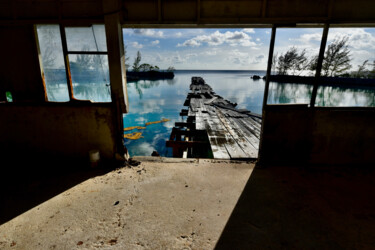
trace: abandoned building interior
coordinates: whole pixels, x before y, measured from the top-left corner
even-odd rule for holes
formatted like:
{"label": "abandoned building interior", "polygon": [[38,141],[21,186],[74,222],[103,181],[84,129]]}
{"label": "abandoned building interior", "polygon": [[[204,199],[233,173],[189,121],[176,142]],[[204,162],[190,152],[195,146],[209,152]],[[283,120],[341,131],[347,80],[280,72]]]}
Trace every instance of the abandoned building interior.
{"label": "abandoned building interior", "polygon": [[[44,202],[89,179],[107,173],[106,168],[90,169],[88,156],[91,149],[99,150],[102,163],[115,169],[127,153],[123,141],[123,116],[129,109],[122,28],[209,28],[222,27],[249,28],[266,27],[272,29],[268,60],[267,77],[271,74],[273,50],[278,28],[320,27],[323,31],[311,102],[304,104],[268,104],[269,76],[265,84],[259,152],[256,166],[238,191],[237,197],[216,239],[206,246],[199,240],[189,247],[196,249],[208,248],[229,249],[273,248],[326,249],[346,248],[355,249],[370,249],[375,247],[375,107],[316,107],[315,103],[324,53],[330,28],[345,27],[375,27],[375,2],[370,0],[137,0],[0,0],[0,42],[2,50],[2,60],[0,70],[0,164],[1,168],[0,215],[0,248],[23,247],[20,240],[8,238],[19,230],[27,230],[25,226],[9,228],[6,224]],[[75,95],[70,66],[77,54],[97,55],[108,60],[110,101],[96,102],[78,99]],[[46,90],[46,75],[41,59],[39,26],[54,26],[61,41],[62,61],[68,92],[67,100],[59,102],[49,101]],[[105,40],[92,50],[70,44],[69,29],[91,29],[94,24],[105,28]],[[180,248],[165,242],[147,246],[143,248]],[[166,160],[164,166],[181,164],[186,169],[190,165]],[[110,243],[129,247],[120,238]],[[36,178],[41,188],[29,188]],[[154,165],[151,160],[147,166],[150,170]],[[237,164],[227,161],[229,167]],[[45,248],[51,242],[44,240]],[[206,163],[211,167],[218,163]],[[217,190],[209,190],[216,196]],[[81,246],[75,240],[74,247]],[[200,175],[200,171],[189,174]],[[233,182],[238,181],[233,174]],[[11,93],[11,100],[6,96]]]}

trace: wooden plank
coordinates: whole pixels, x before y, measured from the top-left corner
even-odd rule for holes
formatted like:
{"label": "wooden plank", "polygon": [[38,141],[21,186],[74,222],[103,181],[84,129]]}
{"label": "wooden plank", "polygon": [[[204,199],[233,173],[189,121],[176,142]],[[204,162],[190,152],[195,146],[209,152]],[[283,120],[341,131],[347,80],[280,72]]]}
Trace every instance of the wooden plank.
{"label": "wooden plank", "polygon": [[248,131],[252,134],[257,138],[259,139],[260,135],[260,131],[256,130],[256,128],[254,128],[248,121],[247,123],[247,119],[234,119],[240,127],[243,127],[243,130],[247,130]]}
{"label": "wooden plank", "polygon": [[213,129],[208,121],[212,118],[208,114],[204,114],[202,118],[205,126],[205,129],[207,132],[211,147],[212,152],[215,159],[230,159],[230,156],[225,146],[224,145],[224,140],[223,136],[218,135]]}
{"label": "wooden plank", "polygon": [[[218,112],[218,116],[221,121],[232,136],[244,153],[247,157],[248,158],[257,158],[258,154],[258,145],[256,145],[257,147],[255,148],[246,137],[248,137],[243,133],[246,131],[242,131],[238,126],[234,126],[230,119],[225,118],[220,112]],[[240,157],[243,158],[247,158],[245,157]]]}
{"label": "wooden plank", "polygon": [[242,135],[252,146],[256,151],[256,153],[258,153],[259,145],[259,138],[254,134],[241,125],[242,124],[238,121],[242,119],[234,118],[230,118],[229,120],[232,126],[240,131],[241,131]]}
{"label": "wooden plank", "polygon": [[213,133],[212,134],[217,138],[217,142],[221,144],[223,144],[231,158],[239,159],[242,158],[249,158],[249,154],[248,156],[241,148],[217,116],[215,115],[216,116],[211,116],[207,121],[209,124],[211,128]]}

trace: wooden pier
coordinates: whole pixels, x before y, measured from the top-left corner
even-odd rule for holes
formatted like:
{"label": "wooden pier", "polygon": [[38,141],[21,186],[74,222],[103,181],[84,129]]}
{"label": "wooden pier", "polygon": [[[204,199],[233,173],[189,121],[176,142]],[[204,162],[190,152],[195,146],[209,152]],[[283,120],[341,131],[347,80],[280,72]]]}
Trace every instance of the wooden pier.
{"label": "wooden pier", "polygon": [[173,157],[205,157],[219,159],[253,159],[258,157],[258,152],[261,126],[262,116],[243,109],[236,109],[236,104],[229,101],[216,94],[210,86],[200,77],[192,77],[192,82],[190,86],[190,91],[184,104],[189,109],[183,109],[180,114],[182,116],[187,116],[186,122],[177,122],[171,133],[170,140],[166,142],[167,147],[173,147]]}

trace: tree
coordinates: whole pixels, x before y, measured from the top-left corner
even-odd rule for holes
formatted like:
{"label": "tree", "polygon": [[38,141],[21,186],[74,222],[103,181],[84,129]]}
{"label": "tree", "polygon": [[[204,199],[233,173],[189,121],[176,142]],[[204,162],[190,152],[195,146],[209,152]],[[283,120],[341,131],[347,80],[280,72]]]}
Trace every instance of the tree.
{"label": "tree", "polygon": [[374,59],[372,66],[373,66],[373,68],[371,71],[370,69],[369,76],[367,77],[371,78],[375,78],[375,61]]}
{"label": "tree", "polygon": [[353,76],[357,78],[362,78],[367,77],[368,73],[369,73],[367,69],[366,71],[366,66],[368,62],[368,60],[366,60],[361,64],[363,65],[358,65],[358,69],[356,73]]}
{"label": "tree", "polygon": [[306,50],[301,51],[299,54],[296,47],[292,47],[284,54],[282,54],[278,57],[277,62],[276,70],[278,75],[287,75],[290,70],[293,76],[294,75],[298,72],[302,73],[302,71],[306,69],[308,65],[308,60],[306,56]]}
{"label": "tree", "polygon": [[130,67],[130,64],[128,63],[130,59],[129,55],[128,57],[127,54],[127,47],[125,44],[124,49],[125,66],[127,71]]}
{"label": "tree", "polygon": [[174,70],[176,69],[172,66],[168,67],[167,71],[170,72],[176,71]]}
{"label": "tree", "polygon": [[137,55],[135,59],[133,64],[132,69],[135,72],[139,72],[139,68],[141,60],[141,55],[140,51],[137,51]]}
{"label": "tree", "polygon": [[348,48],[348,38],[347,36],[340,39],[336,38],[328,47],[325,53],[323,62],[322,66],[322,70],[323,76],[337,76],[342,75],[346,71],[348,71],[351,67],[350,62],[351,60],[350,55],[350,51]]}

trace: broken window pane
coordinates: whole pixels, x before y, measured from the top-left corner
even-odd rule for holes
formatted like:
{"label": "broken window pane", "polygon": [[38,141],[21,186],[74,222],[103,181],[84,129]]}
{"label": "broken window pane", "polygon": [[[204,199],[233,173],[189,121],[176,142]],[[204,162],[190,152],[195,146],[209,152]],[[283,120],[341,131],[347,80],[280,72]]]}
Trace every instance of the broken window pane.
{"label": "broken window pane", "polygon": [[96,51],[105,52],[107,51],[106,38],[105,29],[104,25],[93,25],[90,27],[69,27],[65,28],[66,36],[68,51]]}
{"label": "broken window pane", "polygon": [[321,74],[322,78],[317,92],[316,105],[320,106],[375,106],[375,89],[373,84],[375,77],[375,28],[330,28],[329,30]]}
{"label": "broken window pane", "polygon": [[63,52],[61,39],[59,27],[58,25],[37,25],[37,32],[40,51],[42,60],[42,64],[44,72],[45,83],[47,92],[47,97],[49,101],[53,101],[62,102],[69,101],[69,95],[68,91],[66,75]]}
{"label": "broken window pane", "polygon": [[108,60],[107,55],[81,54],[69,55],[69,59],[71,74],[73,88],[74,98],[82,100],[90,100],[94,102],[111,102],[110,86],[109,77]]}
{"label": "broken window pane", "polygon": [[269,89],[268,104],[290,104],[294,103],[309,104],[313,88],[313,81],[316,71],[314,65],[316,59],[319,52],[323,29],[321,28],[278,28],[276,32],[275,46],[274,49],[271,80]]}

